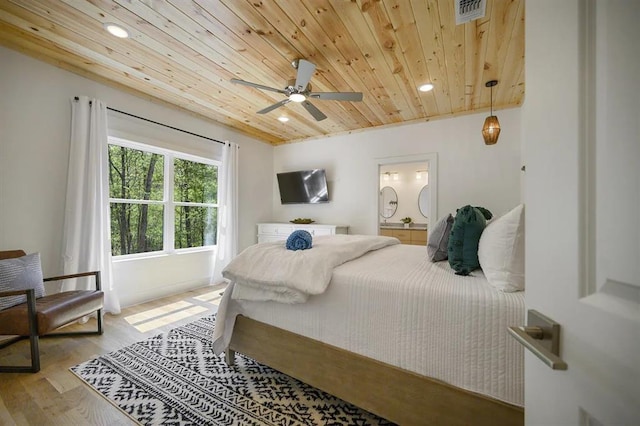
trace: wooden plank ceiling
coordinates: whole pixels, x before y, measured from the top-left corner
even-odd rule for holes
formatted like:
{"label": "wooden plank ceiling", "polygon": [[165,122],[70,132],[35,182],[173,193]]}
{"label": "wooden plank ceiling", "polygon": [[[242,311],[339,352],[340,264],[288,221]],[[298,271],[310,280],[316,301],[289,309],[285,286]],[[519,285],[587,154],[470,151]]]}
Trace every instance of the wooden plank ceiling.
{"label": "wooden plank ceiling", "polygon": [[[274,145],[381,126],[420,121],[489,109],[490,92],[484,82],[495,78],[500,82],[493,90],[494,110],[520,105],[524,95],[524,0],[487,0],[485,17],[462,25],[455,25],[454,0],[69,0],[0,0],[0,44],[73,72],[157,102],[174,105]],[[328,118],[317,122],[302,106],[293,102],[263,115],[255,112],[284,99],[285,95],[230,83],[232,77],[283,90],[296,73],[290,62],[301,57],[318,66],[311,80],[313,91],[362,91],[363,102],[312,101]],[[123,40],[109,35],[102,26],[109,21],[128,29],[130,37]],[[435,90],[425,93],[418,91],[417,86],[433,82]],[[283,114],[291,119],[285,125],[276,119]]]}

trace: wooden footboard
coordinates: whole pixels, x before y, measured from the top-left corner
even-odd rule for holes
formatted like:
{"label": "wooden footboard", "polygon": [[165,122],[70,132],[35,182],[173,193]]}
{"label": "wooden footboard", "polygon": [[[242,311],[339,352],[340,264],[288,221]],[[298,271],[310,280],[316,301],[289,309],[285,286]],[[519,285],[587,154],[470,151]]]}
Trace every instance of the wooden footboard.
{"label": "wooden footboard", "polygon": [[524,425],[524,412],[521,408],[455,387],[434,379],[429,378],[317,341],[238,315],[230,345],[231,350],[244,354],[262,363],[400,425]]}

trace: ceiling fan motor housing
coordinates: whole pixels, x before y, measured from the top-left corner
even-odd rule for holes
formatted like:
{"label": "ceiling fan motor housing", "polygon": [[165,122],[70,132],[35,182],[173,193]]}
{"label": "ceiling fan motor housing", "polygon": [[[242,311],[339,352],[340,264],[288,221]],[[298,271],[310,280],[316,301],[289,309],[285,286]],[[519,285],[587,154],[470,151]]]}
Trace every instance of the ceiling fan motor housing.
{"label": "ceiling fan motor housing", "polygon": [[296,79],[290,79],[287,83],[287,87],[283,88],[287,96],[289,96],[294,93],[298,93],[306,95],[310,92],[311,92],[311,83],[307,83],[307,85],[304,91],[300,91],[296,89]]}

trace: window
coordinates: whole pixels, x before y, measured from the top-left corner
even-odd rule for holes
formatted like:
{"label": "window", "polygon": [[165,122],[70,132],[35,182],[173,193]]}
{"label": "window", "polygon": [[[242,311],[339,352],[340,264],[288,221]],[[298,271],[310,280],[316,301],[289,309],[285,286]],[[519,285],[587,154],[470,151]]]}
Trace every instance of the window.
{"label": "window", "polygon": [[111,248],[113,256],[128,255],[155,252],[171,252],[182,249],[192,249],[216,245],[218,181],[218,162],[110,137],[109,152],[109,180],[111,224]]}

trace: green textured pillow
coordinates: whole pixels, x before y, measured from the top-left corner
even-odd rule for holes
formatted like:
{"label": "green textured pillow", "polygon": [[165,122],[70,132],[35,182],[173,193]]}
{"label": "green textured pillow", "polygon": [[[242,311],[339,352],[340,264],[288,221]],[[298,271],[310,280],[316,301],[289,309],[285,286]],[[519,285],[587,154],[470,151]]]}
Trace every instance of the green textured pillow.
{"label": "green textured pillow", "polygon": [[483,215],[486,220],[490,220],[493,216],[493,214],[487,209],[479,206],[475,206],[475,208],[479,210]]}
{"label": "green textured pillow", "polygon": [[448,260],[450,265],[457,275],[467,275],[474,270],[480,268],[478,256],[478,246],[481,235],[486,225],[486,215],[492,215],[487,209],[480,209],[467,205],[457,210],[448,243]]}

